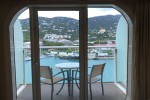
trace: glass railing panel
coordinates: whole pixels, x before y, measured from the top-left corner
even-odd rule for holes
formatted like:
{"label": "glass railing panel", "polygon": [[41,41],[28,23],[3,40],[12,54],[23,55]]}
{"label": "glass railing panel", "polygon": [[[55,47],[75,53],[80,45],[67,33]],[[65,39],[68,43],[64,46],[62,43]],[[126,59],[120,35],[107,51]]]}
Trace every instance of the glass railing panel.
{"label": "glass railing panel", "polygon": [[[89,46],[88,50],[93,51],[95,52],[88,52],[88,74],[90,75],[92,67],[94,66],[92,65],[96,65],[106,63],[103,74],[103,82],[114,82],[114,59],[115,61],[114,55],[114,51],[115,47],[106,47],[92,46],[92,48]],[[98,52],[109,52],[109,55],[104,55],[101,53]]]}

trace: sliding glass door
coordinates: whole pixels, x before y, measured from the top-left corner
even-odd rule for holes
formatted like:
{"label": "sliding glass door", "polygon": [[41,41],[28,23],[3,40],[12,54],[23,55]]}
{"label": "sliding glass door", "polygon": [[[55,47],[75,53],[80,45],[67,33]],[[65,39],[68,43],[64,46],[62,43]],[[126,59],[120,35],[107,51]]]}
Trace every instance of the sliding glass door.
{"label": "sliding glass door", "polygon": [[[61,99],[67,100],[68,96],[70,96],[74,95],[74,100],[79,100],[79,91],[80,90],[75,87],[74,89],[78,92],[73,92],[73,95],[72,92],[72,84],[74,85],[72,82],[72,72],[73,70],[77,70],[79,67],[79,18],[79,11],[71,10],[73,11],[65,10],[47,10],[49,11],[41,10],[38,11],[39,35],[39,49],[40,68],[44,68],[46,66],[50,68],[52,72],[52,76],[57,75],[53,78],[48,79],[44,78],[43,80],[41,76],[41,82],[42,80],[43,84],[41,84],[41,100],[45,100],[49,98],[53,98],[55,100],[63,100]],[[59,81],[55,78],[63,78],[64,80]],[[53,83],[49,82],[45,82],[46,79],[48,81],[53,80]],[[55,75],[60,72],[62,72],[61,74]],[[54,84],[55,80],[58,84]],[[67,73],[68,71],[68,75],[67,77]],[[48,84],[44,84],[47,83],[49,83]]]}
{"label": "sliding glass door", "polygon": [[[127,47],[128,39],[127,41],[128,34],[127,23],[125,19],[120,12],[119,13],[116,9],[107,7],[107,8],[96,7],[94,8],[87,8],[88,10],[88,42],[87,40],[88,47],[88,51],[87,56],[88,54],[88,61],[87,59],[88,65],[89,83],[89,89],[88,87],[89,93],[89,100],[94,99],[92,100],[104,99],[109,92],[112,87],[110,86],[114,86],[114,84],[120,88],[125,93],[127,77]],[[112,98],[106,100],[113,100],[113,99],[117,100],[118,99],[117,95]],[[104,68],[102,68],[103,63],[104,64]],[[115,87],[114,90],[115,92]]]}
{"label": "sliding glass door", "polygon": [[[121,67],[117,63],[120,59],[116,58],[116,46],[118,39],[118,37],[116,41],[116,34],[119,34],[117,30],[119,30],[118,23],[122,15],[113,8],[98,8],[76,7],[63,7],[34,7],[30,8],[30,21],[31,43],[32,72],[33,96],[33,100],[41,100],[52,99],[56,100],[63,99],[67,100],[72,98],[75,100],[86,100],[91,99],[96,100],[101,98],[105,98],[105,93],[109,93],[115,95],[110,90],[112,87],[118,91],[114,84],[115,83],[119,82],[118,72],[121,73]],[[123,99],[123,96],[117,95],[119,96],[114,96],[114,100],[117,100],[118,97]],[[114,15],[109,15],[113,12],[117,13]],[[120,79],[125,81],[126,76],[124,74],[124,79]],[[101,68],[97,68],[98,65]]]}
{"label": "sliding glass door", "polygon": [[[73,97],[76,100],[83,98],[86,92],[85,93],[84,87],[85,89],[85,84],[80,84],[86,81],[85,80],[86,59],[86,46],[83,42],[87,40],[84,38],[86,31],[82,30],[86,30],[86,26],[84,26],[88,24],[83,24],[85,19],[82,14],[83,14],[84,9],[78,8],[65,8],[42,8],[36,7],[38,8],[32,8],[30,9],[31,19],[31,43],[32,58],[33,73],[32,71],[33,77],[33,81],[34,86],[33,91],[34,99],[39,100],[43,100],[50,99],[57,100],[62,99],[66,100]],[[77,75],[76,72],[78,69],[79,73]],[[81,95],[80,91],[84,91]],[[77,82],[76,78],[78,78]],[[84,79],[84,80],[80,80],[80,79]],[[86,84],[88,84],[87,81]]]}

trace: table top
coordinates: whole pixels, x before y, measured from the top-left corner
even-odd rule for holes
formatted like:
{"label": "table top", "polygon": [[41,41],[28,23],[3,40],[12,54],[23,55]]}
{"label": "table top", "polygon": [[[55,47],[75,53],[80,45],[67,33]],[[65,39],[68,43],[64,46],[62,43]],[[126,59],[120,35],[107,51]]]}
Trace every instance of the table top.
{"label": "table top", "polygon": [[68,69],[79,68],[79,63],[71,62],[67,62],[65,63],[60,63],[55,65],[56,68],[64,69]]}

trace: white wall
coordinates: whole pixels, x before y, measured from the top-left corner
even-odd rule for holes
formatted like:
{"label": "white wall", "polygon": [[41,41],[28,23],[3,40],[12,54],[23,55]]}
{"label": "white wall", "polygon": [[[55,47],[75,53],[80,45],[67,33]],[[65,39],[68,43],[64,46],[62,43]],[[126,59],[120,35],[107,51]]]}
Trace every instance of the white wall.
{"label": "white wall", "polygon": [[126,19],[122,16],[119,21],[117,28],[116,36],[116,40],[117,56],[117,81],[122,83],[125,84],[126,84],[127,79],[126,74],[127,76],[127,55],[128,39],[128,25]]}
{"label": "white wall", "polygon": [[23,37],[22,28],[19,20],[17,19],[14,25],[14,40],[15,54],[15,60],[16,74],[16,79],[17,87],[18,85],[23,83]]}

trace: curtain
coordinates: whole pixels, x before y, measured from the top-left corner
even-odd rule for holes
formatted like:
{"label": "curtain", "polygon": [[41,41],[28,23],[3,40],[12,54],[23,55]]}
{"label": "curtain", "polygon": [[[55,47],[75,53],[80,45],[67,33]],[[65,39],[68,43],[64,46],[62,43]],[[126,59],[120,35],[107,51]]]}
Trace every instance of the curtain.
{"label": "curtain", "polygon": [[141,1],[137,3],[136,4],[134,20],[134,25],[133,42],[133,67],[132,71],[133,71],[132,94],[132,100],[150,100],[150,1],[148,0],[144,0],[146,1]]}

